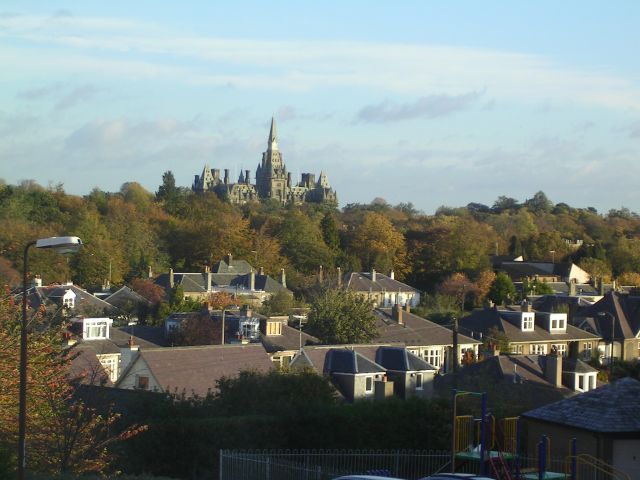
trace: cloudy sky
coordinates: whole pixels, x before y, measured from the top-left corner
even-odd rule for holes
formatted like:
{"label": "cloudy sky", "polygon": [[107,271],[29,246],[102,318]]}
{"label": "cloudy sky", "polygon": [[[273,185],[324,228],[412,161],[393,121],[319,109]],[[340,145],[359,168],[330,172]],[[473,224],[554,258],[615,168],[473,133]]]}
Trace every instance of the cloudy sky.
{"label": "cloudy sky", "polygon": [[85,194],[95,187],[116,192],[125,181],[136,181],[155,192],[165,170],[172,170],[179,184],[188,187],[207,162],[212,168],[255,169],[266,143],[271,115],[276,117],[284,160],[292,173],[325,171],[339,195],[341,205],[383,197],[390,203],[409,202],[430,214],[440,205],[461,206],[473,201],[490,204],[501,194],[524,200],[542,189],[552,201],[605,211],[623,206],[640,211],[640,57],[639,2],[539,1],[448,1],[196,2],[120,1],[3,1],[0,5],[0,177],[10,184],[31,178],[43,185],[62,183],[68,193]]}

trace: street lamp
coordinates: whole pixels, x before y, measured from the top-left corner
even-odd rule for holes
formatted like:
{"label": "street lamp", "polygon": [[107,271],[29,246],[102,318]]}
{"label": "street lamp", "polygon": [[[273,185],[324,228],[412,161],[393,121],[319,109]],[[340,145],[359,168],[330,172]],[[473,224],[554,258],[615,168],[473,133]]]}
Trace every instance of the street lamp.
{"label": "street lamp", "polygon": [[601,311],[597,313],[598,316],[603,317],[608,316],[611,321],[611,343],[610,350],[609,371],[609,375],[611,375],[614,355],[613,353],[615,340],[615,316],[611,313],[607,311]]}
{"label": "street lamp", "polygon": [[27,293],[28,267],[28,256],[29,248],[33,246],[42,249],[50,249],[60,253],[71,253],[76,252],[82,247],[82,242],[80,238],[73,236],[65,236],[61,237],[52,237],[35,240],[27,243],[24,249],[23,264],[23,273],[22,312],[20,346],[19,399],[19,421],[18,444],[18,480],[24,480],[25,476],[26,462],[26,404],[27,382]]}

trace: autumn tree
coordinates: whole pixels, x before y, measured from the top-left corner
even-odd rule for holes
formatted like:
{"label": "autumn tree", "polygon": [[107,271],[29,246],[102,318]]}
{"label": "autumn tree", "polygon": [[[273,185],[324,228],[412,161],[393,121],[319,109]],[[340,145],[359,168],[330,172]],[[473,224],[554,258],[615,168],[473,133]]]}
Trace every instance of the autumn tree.
{"label": "autumn tree", "polygon": [[516,294],[516,289],[510,277],[505,272],[498,272],[495,279],[492,284],[487,295],[487,297],[497,304],[501,305],[515,300]]}
{"label": "autumn tree", "polygon": [[195,313],[182,320],[178,328],[172,330],[168,340],[170,344],[184,346],[220,344],[222,340],[221,329],[221,322],[216,321],[207,313]]}
{"label": "autumn tree", "polygon": [[328,289],[321,291],[313,301],[308,317],[308,325],[313,334],[327,344],[364,343],[372,340],[377,336],[375,315],[372,310],[372,305],[370,301],[349,291]]}
{"label": "autumn tree", "polygon": [[441,294],[450,296],[456,299],[458,305],[460,310],[464,310],[467,299],[469,296],[473,296],[477,291],[477,286],[464,273],[458,272],[451,275],[440,284],[437,291]]}
{"label": "autumn tree", "polygon": [[237,301],[232,294],[222,291],[217,292],[212,292],[207,296],[206,303],[209,308],[213,310],[221,310],[235,304]]}

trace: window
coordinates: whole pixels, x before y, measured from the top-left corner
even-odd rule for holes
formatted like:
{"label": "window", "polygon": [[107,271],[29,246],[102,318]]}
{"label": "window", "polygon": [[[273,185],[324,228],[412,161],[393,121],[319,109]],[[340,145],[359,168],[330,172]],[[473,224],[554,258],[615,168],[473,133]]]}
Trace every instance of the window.
{"label": "window", "polygon": [[365,393],[372,393],[373,391],[373,377],[369,376],[368,375],[365,379]]}
{"label": "window", "polygon": [[511,344],[510,347],[510,352],[514,354],[523,354],[523,347],[525,347],[521,344]]}
{"label": "window", "polygon": [[144,390],[148,390],[149,388],[149,377],[147,376],[138,375],[136,379],[136,388],[139,389]]}
{"label": "window", "polygon": [[551,330],[564,330],[566,329],[565,318],[560,318],[556,317],[551,319]]}
{"label": "window", "polygon": [[593,344],[592,342],[584,342],[583,345],[583,351],[582,355],[584,360],[590,360],[592,356]]}
{"label": "window", "polygon": [[551,346],[553,350],[555,348],[558,353],[562,356],[565,357],[567,356],[567,345],[565,344],[552,344]]}
{"label": "window", "polygon": [[525,331],[533,331],[534,329],[534,316],[532,315],[524,315],[523,313],[522,322],[522,330]]}
{"label": "window", "polygon": [[430,349],[424,349],[424,358],[426,362],[435,367],[439,368],[441,364],[441,350],[438,348],[434,348]]}
{"label": "window", "polygon": [[416,390],[422,390],[423,388],[423,374],[421,373],[417,373],[416,376]]}
{"label": "window", "polygon": [[109,357],[105,358],[100,358],[100,362],[109,376],[109,379],[113,382],[117,381],[118,375],[118,359],[115,357]]}
{"label": "window", "polygon": [[98,320],[84,320],[83,339],[87,340],[96,339],[104,339],[108,338],[108,325],[109,319],[100,319]]}
{"label": "window", "polygon": [[66,308],[73,309],[74,307],[74,299],[73,297],[63,298],[63,307]]}
{"label": "window", "polygon": [[547,345],[545,344],[531,344],[530,347],[530,354],[535,355],[545,355],[547,352]]}
{"label": "window", "polygon": [[583,391],[585,390],[584,385],[585,384],[584,379],[584,375],[580,374],[578,374],[576,375],[577,379],[577,388],[575,388],[579,391]]}

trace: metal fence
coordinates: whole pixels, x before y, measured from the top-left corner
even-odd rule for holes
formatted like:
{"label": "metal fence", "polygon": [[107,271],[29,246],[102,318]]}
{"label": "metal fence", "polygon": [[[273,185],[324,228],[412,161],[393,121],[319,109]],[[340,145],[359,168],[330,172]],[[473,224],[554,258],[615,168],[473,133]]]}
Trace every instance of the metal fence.
{"label": "metal fence", "polygon": [[329,480],[342,475],[355,474],[370,474],[402,478],[409,480],[415,480],[431,474],[446,470],[450,471],[450,452],[442,451],[380,450],[280,450],[220,450],[220,480]]}

